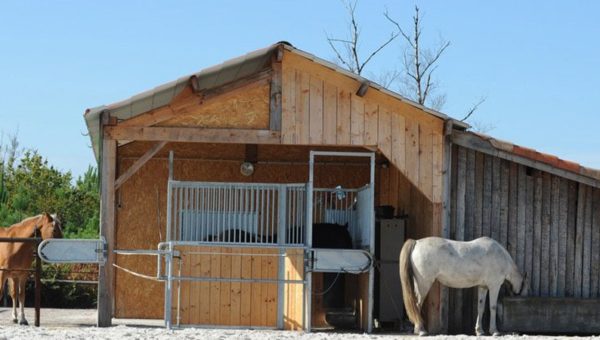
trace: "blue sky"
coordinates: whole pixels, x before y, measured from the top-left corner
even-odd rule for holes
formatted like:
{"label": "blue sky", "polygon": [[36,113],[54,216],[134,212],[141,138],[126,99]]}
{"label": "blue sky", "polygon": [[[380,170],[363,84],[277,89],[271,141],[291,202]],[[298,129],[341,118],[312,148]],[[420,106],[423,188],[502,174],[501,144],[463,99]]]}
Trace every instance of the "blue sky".
{"label": "blue sky", "polygon": [[[15,1],[0,2],[0,130],[5,134],[18,133],[22,146],[36,149],[58,168],[80,174],[94,161],[82,114],[86,108],[121,100],[168,81],[281,40],[289,41],[297,47],[327,59],[335,57],[326,42],[325,31],[336,37],[345,34],[347,17],[339,1],[117,1]],[[469,106],[484,95],[487,99],[476,114],[475,120],[495,127],[489,133],[497,137],[600,169],[599,105],[600,83],[600,2],[586,1],[428,1],[416,1],[424,15],[425,43],[435,44],[441,36],[452,43],[441,60],[437,73],[441,89],[447,96],[447,102],[442,111],[454,117],[461,118]],[[358,4],[358,19],[362,26],[363,48],[368,50],[386,37],[392,27],[381,17],[385,7],[408,30],[415,1],[362,1]],[[401,45],[394,45],[376,58],[364,74],[370,76],[400,65]]]}

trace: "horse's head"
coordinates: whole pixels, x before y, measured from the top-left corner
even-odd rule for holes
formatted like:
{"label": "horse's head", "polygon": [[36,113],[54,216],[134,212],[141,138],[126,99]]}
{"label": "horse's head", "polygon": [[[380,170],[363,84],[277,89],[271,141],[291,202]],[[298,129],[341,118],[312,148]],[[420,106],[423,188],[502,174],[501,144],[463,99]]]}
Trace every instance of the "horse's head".
{"label": "horse's head", "polygon": [[44,212],[41,216],[37,226],[42,238],[42,239],[55,238],[63,238],[62,227],[61,222],[57,214],[49,214]]}
{"label": "horse's head", "polygon": [[527,276],[527,272],[526,272],[522,275],[516,275],[519,277],[513,278],[510,282],[512,287],[512,291],[515,295],[526,296],[528,295],[529,286],[529,282]]}

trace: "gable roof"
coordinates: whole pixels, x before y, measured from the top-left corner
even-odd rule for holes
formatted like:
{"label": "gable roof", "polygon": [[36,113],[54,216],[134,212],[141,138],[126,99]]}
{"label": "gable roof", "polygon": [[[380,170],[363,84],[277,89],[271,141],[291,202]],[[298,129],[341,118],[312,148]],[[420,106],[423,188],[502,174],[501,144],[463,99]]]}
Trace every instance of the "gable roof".
{"label": "gable roof", "polygon": [[[116,103],[104,105],[86,110],[84,116],[91,140],[93,149],[97,159],[99,159],[100,131],[101,112],[109,112],[112,116],[119,120],[129,119],[158,108],[169,104],[188,84],[193,77],[196,90],[208,90],[237,80],[259,72],[269,67],[272,55],[281,47],[290,52],[295,53],[323,66],[362,82],[367,81],[367,79],[346,70],[333,63],[296,48],[286,42],[279,42],[272,45],[224,62],[224,63],[203,69],[198,72],[181,77],[174,81],[169,82]],[[446,120],[452,119],[443,113],[427,108],[395,92],[389,90],[373,82],[368,81],[371,87],[441,119]],[[453,119],[455,125],[464,128],[470,127],[465,123]]]}

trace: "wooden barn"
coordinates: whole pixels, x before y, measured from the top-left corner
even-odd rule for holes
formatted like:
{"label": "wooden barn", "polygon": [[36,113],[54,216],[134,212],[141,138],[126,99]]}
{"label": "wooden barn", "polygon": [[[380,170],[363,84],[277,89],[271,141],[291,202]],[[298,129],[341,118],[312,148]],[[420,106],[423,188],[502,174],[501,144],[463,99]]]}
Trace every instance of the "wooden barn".
{"label": "wooden barn", "polygon": [[[376,275],[378,246],[374,208],[391,205],[396,213],[378,216],[377,222],[404,220],[407,235],[392,237],[400,247],[405,237],[418,238],[435,235],[465,240],[488,234],[506,245],[521,269],[531,273],[534,296],[592,298],[599,293],[600,222],[599,175],[594,171],[466,131],[468,125],[426,108],[331,63],[282,42],[160,86],[117,103],[86,110],[85,117],[101,172],[101,235],[107,240],[108,260],[99,273],[98,325],[109,326],[112,318],[164,318],[168,326],[212,326],[293,329],[313,329],[330,324],[326,291],[339,285],[345,286],[336,305],[343,306],[352,328],[370,331],[382,308],[373,297],[381,277]],[[426,304],[427,321],[431,331],[472,332],[473,300],[469,290],[453,291],[434,285]],[[352,241],[345,246],[317,245],[317,234],[322,235],[321,225],[344,225]],[[344,248],[329,253],[325,248]],[[520,308],[517,300],[510,307]]]}

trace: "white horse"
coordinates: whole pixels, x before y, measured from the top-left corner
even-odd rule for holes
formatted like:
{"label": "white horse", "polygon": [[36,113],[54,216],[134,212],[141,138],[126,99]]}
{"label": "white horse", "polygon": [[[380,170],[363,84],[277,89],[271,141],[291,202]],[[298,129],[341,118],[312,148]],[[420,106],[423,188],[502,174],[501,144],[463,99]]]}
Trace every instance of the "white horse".
{"label": "white horse", "polygon": [[475,331],[477,335],[483,335],[482,320],[486,296],[489,289],[490,319],[489,332],[494,335],[499,335],[496,325],[496,310],[498,294],[501,286],[506,280],[510,283],[515,294],[526,295],[527,291],[526,274],[522,276],[507,250],[494,240],[487,237],[483,237],[467,242],[449,240],[437,237],[428,237],[416,241],[411,239],[406,241],[400,253],[400,272],[404,302],[409,319],[415,325],[414,334],[427,335],[421,309],[428,292],[435,280],[446,286],[453,288],[466,288],[478,286],[478,313]]}

